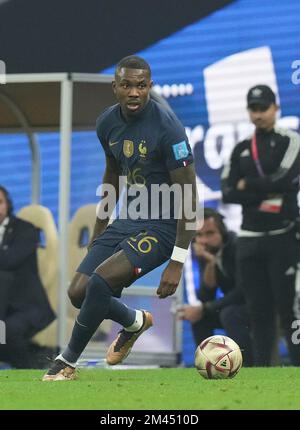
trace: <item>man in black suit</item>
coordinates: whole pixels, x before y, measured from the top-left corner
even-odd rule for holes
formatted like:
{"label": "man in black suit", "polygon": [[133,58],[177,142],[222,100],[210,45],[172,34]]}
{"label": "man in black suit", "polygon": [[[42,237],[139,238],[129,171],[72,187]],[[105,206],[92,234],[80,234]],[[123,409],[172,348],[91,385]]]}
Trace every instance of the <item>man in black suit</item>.
{"label": "man in black suit", "polygon": [[16,368],[32,368],[36,366],[32,353],[30,338],[43,329],[55,319],[55,315],[50,306],[49,302],[38,273],[37,260],[37,250],[39,238],[38,230],[33,225],[14,216],[12,204],[8,191],[0,185],[0,320],[4,321],[6,332],[6,344],[0,344],[0,361],[4,361]]}

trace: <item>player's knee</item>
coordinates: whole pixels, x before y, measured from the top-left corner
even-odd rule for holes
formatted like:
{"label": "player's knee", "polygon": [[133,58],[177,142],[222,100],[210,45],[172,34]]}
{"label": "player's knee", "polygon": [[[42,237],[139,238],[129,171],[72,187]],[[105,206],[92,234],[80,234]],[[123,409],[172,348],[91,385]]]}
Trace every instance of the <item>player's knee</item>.
{"label": "player's knee", "polygon": [[80,309],[81,305],[78,301],[78,300],[74,295],[72,292],[68,291],[68,296],[72,304],[75,308]]}
{"label": "player's knee", "polygon": [[68,296],[72,304],[75,308],[80,309],[85,297],[85,290],[86,290],[85,286],[81,285],[77,285],[76,283],[71,283],[71,284],[68,290]]}
{"label": "player's knee", "polygon": [[76,273],[69,287],[68,292],[68,297],[69,297],[72,304],[75,308],[80,309],[85,297],[87,285],[89,280],[89,276],[81,273]]}

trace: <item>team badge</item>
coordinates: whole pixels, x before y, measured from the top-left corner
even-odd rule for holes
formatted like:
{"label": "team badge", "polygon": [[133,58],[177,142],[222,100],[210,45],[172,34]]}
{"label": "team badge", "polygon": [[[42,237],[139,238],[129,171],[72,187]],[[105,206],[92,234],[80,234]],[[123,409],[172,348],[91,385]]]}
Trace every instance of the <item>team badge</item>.
{"label": "team badge", "polygon": [[128,140],[124,140],[123,147],[123,152],[126,157],[129,158],[133,155],[134,151],[134,143],[132,141]]}
{"label": "team badge", "polygon": [[142,140],[139,145],[138,150],[139,148],[139,153],[140,157],[145,158],[147,154],[147,148],[148,147],[144,146],[146,142],[143,140]]}

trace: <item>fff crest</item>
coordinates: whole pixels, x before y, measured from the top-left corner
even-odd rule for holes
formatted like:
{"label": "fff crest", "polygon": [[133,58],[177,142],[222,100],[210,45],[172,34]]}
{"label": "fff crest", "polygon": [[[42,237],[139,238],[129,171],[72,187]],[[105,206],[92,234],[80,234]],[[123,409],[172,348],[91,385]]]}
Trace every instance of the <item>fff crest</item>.
{"label": "fff crest", "polygon": [[147,154],[147,148],[145,144],[146,144],[146,141],[144,140],[142,140],[139,145],[138,150],[139,148],[139,153],[140,157],[145,158]]}

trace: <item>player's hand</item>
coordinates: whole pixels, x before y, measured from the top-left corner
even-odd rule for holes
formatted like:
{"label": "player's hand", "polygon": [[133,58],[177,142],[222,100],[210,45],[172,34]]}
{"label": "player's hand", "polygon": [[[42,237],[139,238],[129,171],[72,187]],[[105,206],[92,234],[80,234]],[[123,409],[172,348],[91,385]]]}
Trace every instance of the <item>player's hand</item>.
{"label": "player's hand", "polygon": [[182,306],[177,309],[177,315],[178,319],[183,320],[187,320],[191,322],[193,324],[202,319],[203,315],[203,305],[202,303],[200,304],[195,306],[185,305]]}
{"label": "player's hand", "polygon": [[160,284],[157,290],[157,294],[160,299],[165,298],[169,296],[174,294],[176,290],[180,280],[182,273],[183,264],[172,260],[171,259],[166,268],[163,272],[161,277]]}

